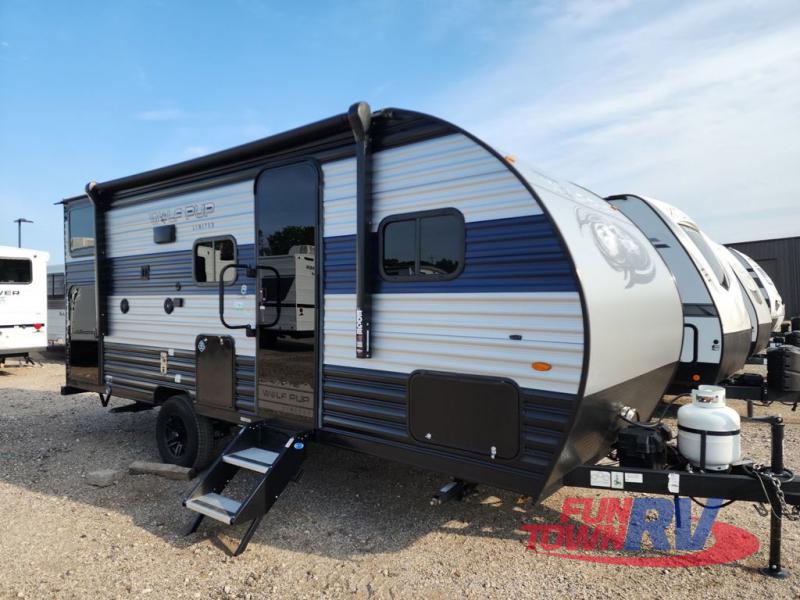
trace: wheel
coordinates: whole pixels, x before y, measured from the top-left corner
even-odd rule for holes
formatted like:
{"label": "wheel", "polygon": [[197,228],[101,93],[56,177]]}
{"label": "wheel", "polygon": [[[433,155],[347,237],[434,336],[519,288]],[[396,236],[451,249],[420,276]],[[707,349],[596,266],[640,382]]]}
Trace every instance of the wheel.
{"label": "wheel", "polygon": [[201,469],[208,465],[214,457],[214,428],[211,420],[196,414],[188,397],[184,395],[170,397],[162,406],[157,417],[156,430],[156,439],[160,455],[164,462],[190,468]]}

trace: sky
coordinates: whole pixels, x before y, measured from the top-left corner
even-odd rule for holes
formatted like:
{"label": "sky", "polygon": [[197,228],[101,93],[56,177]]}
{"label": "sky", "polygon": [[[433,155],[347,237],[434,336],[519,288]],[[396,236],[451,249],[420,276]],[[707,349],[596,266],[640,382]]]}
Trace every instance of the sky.
{"label": "sky", "polygon": [[676,0],[394,1],[313,2],[121,0],[117,2],[0,0],[0,245],[17,245],[16,217],[35,221],[23,228],[23,246],[50,251],[52,263],[63,258],[61,199],[82,193],[86,182],[112,179],[230,147],[345,111],[354,101],[367,100],[374,109],[391,105],[431,113],[460,125],[506,153],[605,195],[630,192],[656,197],[684,209],[714,240],[728,242],[800,235],[800,3],[796,0]]}

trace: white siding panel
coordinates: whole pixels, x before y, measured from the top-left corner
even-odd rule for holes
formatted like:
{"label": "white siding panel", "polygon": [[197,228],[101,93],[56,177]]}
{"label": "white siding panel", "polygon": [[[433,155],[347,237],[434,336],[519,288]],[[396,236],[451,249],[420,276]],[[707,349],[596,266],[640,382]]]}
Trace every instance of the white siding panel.
{"label": "white siding panel", "polygon": [[[137,205],[112,209],[107,215],[108,257],[117,257],[160,252],[168,252],[191,249],[196,238],[222,235],[233,235],[238,244],[254,244],[254,198],[252,180],[237,183],[168,197]],[[165,211],[170,214],[176,209],[194,205],[201,206],[209,202],[214,202],[214,213],[201,218],[183,216],[178,219],[170,219],[163,222],[154,222],[151,216]],[[162,245],[153,243],[153,226],[172,223],[176,224],[176,242]]]}
{"label": "white siding panel", "polygon": [[[165,314],[163,307],[164,298],[160,296],[126,296],[130,306],[129,313],[123,314],[118,309],[122,296],[109,296],[109,335],[104,339],[110,343],[141,345],[169,349],[193,350],[196,336],[200,334],[229,335],[234,337],[237,355],[255,356],[254,338],[247,338],[244,330],[228,330],[220,323],[218,312],[218,295],[214,294],[184,295],[184,306],[175,308],[172,314]],[[255,323],[254,295],[231,295],[226,295],[226,321],[232,325]]]}
{"label": "white siding panel", "polygon": [[[373,358],[366,360],[355,359],[355,295],[335,294],[325,296],[324,362],[328,364],[409,373],[417,369],[427,369],[513,378],[522,387],[576,394],[580,382],[583,354],[583,334],[580,301],[576,293],[514,293],[501,295],[471,294],[378,294],[373,297]],[[534,371],[530,364],[536,361],[550,362],[554,367],[548,372]],[[522,335],[522,340],[510,340],[512,334]]]}
{"label": "white siding panel", "polygon": [[356,165],[355,158],[322,164],[324,186],[323,197],[323,233],[325,237],[355,234],[356,202]]}
{"label": "white siding panel", "polygon": [[[530,194],[504,163],[463,134],[455,134],[375,153],[373,163],[373,230],[377,230],[381,220],[387,216],[400,213],[449,207],[455,207],[463,213],[467,222],[541,214],[542,210]],[[323,166],[325,178],[324,195],[324,233],[325,237],[355,234],[355,160],[348,159]]]}

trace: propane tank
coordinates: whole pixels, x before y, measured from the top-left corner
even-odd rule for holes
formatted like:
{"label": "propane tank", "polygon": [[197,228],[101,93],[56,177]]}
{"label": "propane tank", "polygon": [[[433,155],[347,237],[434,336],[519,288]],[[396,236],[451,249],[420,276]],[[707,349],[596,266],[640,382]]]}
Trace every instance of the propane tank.
{"label": "propane tank", "polygon": [[678,412],[678,451],[694,465],[709,470],[725,470],[734,462],[738,461],[741,455],[740,416],[736,411],[726,405],[724,388],[710,385],[702,385],[692,391],[692,403],[682,406]]}

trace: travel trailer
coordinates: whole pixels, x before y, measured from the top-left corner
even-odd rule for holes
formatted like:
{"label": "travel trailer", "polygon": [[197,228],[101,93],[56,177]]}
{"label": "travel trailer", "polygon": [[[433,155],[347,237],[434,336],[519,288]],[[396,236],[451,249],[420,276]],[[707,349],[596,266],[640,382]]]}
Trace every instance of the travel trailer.
{"label": "travel trailer", "polygon": [[785,307],[780,294],[772,279],[770,277],[757,262],[742,252],[730,247],[731,252],[747,270],[766,299],[771,312],[772,322],[772,332],[781,332],[781,326],[785,318]]}
{"label": "travel trailer", "polygon": [[666,203],[642,196],[624,194],[607,197],[607,201],[634,222],[650,240],[674,274],[683,304],[684,333],[680,364],[670,391],[676,393],[687,391],[700,384],[717,384],[743,367],[750,355],[752,332],[747,310],[735,275],[729,264],[720,260],[711,242],[685,213]]}
{"label": "travel trailer", "polygon": [[[685,310],[669,267],[643,233],[619,210],[588,191],[527,168],[454,125],[431,116],[400,109],[371,110],[361,102],[346,113],[209,156],[86,187],[86,195],[66,199],[67,381],[61,393],[97,392],[105,406],[112,395],[137,401],[132,407],[160,406],[155,439],[166,462],[199,468],[213,460],[183,499],[194,514],[190,534],[208,517],[226,524],[250,523],[235,553],[240,553],[286,485],[297,477],[308,439],[342,447],[444,473],[454,478],[436,496],[446,501],[473,484],[490,484],[541,499],[563,485],[763,502],[765,489],[781,491],[771,493],[770,575],[781,576],[780,531],[785,507],[800,505],[800,484],[783,474],[782,420],[772,420],[772,466],[734,463],[739,433],[725,430],[724,389],[697,390],[695,401],[708,406],[691,414],[677,446],[666,446],[672,434],[660,422],[648,423],[681,357]],[[241,472],[251,474],[249,492],[227,484]],[[237,431],[220,454],[214,448],[216,433]],[[711,457],[706,451],[707,436],[724,436]],[[594,464],[613,448],[616,464]],[[750,345],[749,325],[743,330],[744,346]]]}
{"label": "travel trailer", "polygon": [[49,256],[47,252],[4,246],[0,246],[0,364],[8,357],[23,357],[30,362],[29,352],[47,348],[47,288],[46,267]]}
{"label": "travel trailer", "polygon": [[719,259],[723,264],[727,263],[733,271],[747,311],[751,327],[751,344],[749,352],[751,356],[760,354],[768,347],[772,331],[772,315],[766,300],[754,280],[728,248],[714,242],[713,246],[717,252]]}
{"label": "travel trailer", "polygon": [[58,264],[56,265],[48,265],[47,270],[47,303],[48,307],[47,314],[47,332],[48,344],[53,345],[64,344],[65,340],[66,306],[64,264]]}
{"label": "travel trailer", "polygon": [[[214,433],[241,424],[236,443],[220,456],[185,505],[229,524],[251,516],[249,501],[235,502],[220,493],[236,468],[249,468],[266,475],[262,489],[280,490],[295,467],[305,437],[444,472],[458,478],[499,486],[540,498],[557,489],[566,471],[607,454],[624,405],[645,418],[651,414],[674,373],[681,350],[683,314],[671,273],[647,239],[627,217],[590,192],[525,167],[452,124],[424,114],[394,108],[372,113],[363,102],[344,114],[222,152],[148,172],[87,186],[85,195],[66,199],[67,379],[63,394],[91,391],[160,406],[155,438],[164,461],[200,468],[215,458]],[[645,330],[654,344],[618,343],[639,338]]]}

